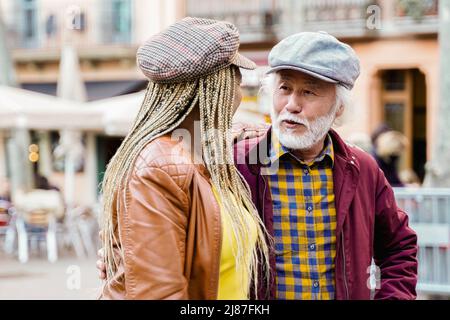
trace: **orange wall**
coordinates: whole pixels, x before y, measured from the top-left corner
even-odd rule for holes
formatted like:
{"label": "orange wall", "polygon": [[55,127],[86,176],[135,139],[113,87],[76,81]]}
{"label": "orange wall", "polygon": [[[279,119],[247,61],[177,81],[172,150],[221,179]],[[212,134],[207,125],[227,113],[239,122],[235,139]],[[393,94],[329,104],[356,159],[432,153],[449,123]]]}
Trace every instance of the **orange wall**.
{"label": "orange wall", "polygon": [[351,133],[359,132],[370,133],[378,123],[379,119],[378,113],[380,106],[378,102],[379,92],[377,77],[377,71],[384,69],[406,69],[417,68],[426,76],[427,98],[427,134],[428,148],[427,153],[429,158],[432,149],[433,137],[438,133],[435,132],[436,114],[439,98],[439,48],[437,39],[400,39],[379,40],[370,42],[364,42],[350,44],[354,49],[359,57],[361,62],[361,74],[357,81],[353,90],[354,101],[354,105],[351,110],[347,110],[346,121],[344,125],[337,129],[344,137],[348,137]]}

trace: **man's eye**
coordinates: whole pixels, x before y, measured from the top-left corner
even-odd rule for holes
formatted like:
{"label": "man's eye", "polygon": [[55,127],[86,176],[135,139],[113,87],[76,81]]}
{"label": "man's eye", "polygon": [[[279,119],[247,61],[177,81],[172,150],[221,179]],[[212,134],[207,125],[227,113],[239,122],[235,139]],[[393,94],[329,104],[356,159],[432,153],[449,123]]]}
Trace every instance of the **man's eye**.
{"label": "man's eye", "polygon": [[302,92],[306,95],[315,95],[315,93],[311,91],[307,90],[305,90]]}
{"label": "man's eye", "polygon": [[283,85],[278,88],[281,90],[288,90],[290,89],[286,86]]}

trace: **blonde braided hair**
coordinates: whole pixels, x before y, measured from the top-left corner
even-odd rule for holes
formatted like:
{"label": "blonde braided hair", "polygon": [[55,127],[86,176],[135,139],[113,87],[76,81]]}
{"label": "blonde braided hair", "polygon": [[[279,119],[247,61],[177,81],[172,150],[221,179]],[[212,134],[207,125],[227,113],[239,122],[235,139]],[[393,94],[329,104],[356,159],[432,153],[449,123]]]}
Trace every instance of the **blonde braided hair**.
{"label": "blonde braided hair", "polygon": [[[149,82],[145,97],[134,124],[108,165],[102,185],[103,195],[103,243],[107,275],[107,279],[113,279],[120,263],[114,253],[114,247],[118,248],[122,259],[124,252],[115,232],[119,232],[117,214],[119,207],[118,195],[125,201],[125,191],[135,159],[147,143],[176,129],[197,104],[200,112],[201,139],[203,158],[211,177],[211,181],[218,193],[225,210],[220,214],[228,214],[232,227],[232,231],[238,245],[234,253],[236,260],[236,267],[245,265],[249,282],[244,284],[249,288],[252,280],[254,285],[254,293],[257,297],[258,277],[258,261],[262,262],[265,279],[269,281],[269,252],[266,240],[270,238],[251,199],[249,187],[234,165],[233,158],[233,143],[228,133],[231,128],[233,113],[233,106],[238,68],[231,66],[192,82],[175,84],[160,84]],[[257,225],[257,246],[249,247],[251,243],[250,224],[248,217]]]}

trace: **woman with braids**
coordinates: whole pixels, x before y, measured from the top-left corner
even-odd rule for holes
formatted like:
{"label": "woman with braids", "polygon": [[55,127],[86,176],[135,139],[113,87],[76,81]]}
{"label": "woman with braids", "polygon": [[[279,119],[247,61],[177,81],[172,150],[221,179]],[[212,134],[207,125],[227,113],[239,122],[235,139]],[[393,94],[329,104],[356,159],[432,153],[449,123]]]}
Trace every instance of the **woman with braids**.
{"label": "woman with braids", "polygon": [[[258,275],[258,260],[268,266],[268,247],[265,228],[252,202],[248,187],[234,166],[231,136],[227,134],[231,126],[232,117],[241,100],[239,68],[255,69],[254,63],[238,54],[239,34],[235,26],[229,23],[197,18],[185,18],[149,39],[137,52],[138,65],[149,81],[146,95],[132,128],[108,165],[103,183],[103,223],[102,233],[106,278],[101,295],[102,299],[246,299],[256,291],[258,279],[269,279],[266,275]],[[180,131],[200,140],[201,148],[191,148],[193,142],[174,138]],[[195,123],[200,123],[200,130],[195,130]]]}

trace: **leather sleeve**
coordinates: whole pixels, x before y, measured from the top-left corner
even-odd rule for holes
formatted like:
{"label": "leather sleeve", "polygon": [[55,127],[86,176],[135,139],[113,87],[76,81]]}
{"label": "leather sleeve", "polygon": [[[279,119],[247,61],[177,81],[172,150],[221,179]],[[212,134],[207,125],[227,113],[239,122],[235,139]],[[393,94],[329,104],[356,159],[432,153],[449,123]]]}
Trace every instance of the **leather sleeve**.
{"label": "leather sleeve", "polygon": [[183,190],[180,181],[186,181],[187,170],[181,170],[186,166],[171,166],[168,171],[160,167],[148,167],[140,169],[133,174],[128,185],[125,201],[126,205],[120,228],[120,235],[121,241],[124,245],[124,257],[126,292],[126,299],[189,299],[187,281],[183,274],[185,257],[185,245],[187,222],[189,207],[188,195]]}

